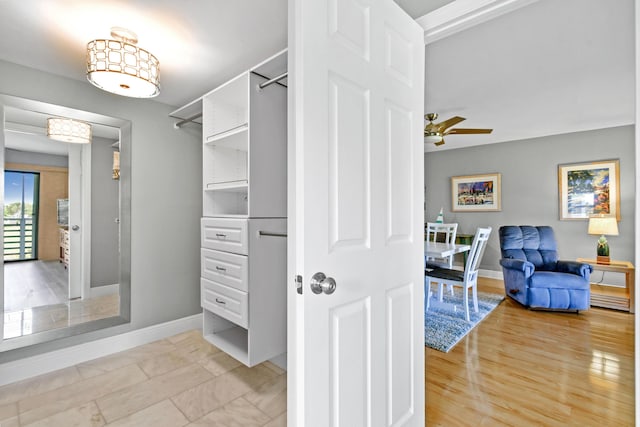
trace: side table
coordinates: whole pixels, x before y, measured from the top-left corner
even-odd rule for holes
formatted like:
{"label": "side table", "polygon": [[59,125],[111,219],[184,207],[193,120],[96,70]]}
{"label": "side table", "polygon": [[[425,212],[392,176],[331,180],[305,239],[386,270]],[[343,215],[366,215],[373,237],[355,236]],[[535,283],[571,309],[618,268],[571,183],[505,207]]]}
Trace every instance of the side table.
{"label": "side table", "polygon": [[592,266],[594,270],[616,272],[625,274],[625,281],[626,285],[624,289],[622,288],[591,283],[591,300],[590,302],[592,306],[610,308],[635,313],[635,269],[632,263],[625,261],[611,261],[610,264],[598,264],[595,259],[578,258],[576,262],[586,263]]}

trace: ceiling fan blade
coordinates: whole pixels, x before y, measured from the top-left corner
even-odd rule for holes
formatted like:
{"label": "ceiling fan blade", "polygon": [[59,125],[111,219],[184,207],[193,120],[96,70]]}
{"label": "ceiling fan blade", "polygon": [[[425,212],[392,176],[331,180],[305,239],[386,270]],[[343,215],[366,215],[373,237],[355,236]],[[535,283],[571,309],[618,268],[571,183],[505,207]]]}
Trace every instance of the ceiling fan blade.
{"label": "ceiling fan blade", "polygon": [[459,116],[455,116],[453,117],[448,119],[442,122],[435,125],[440,132],[443,132],[448,128],[452,126],[465,120],[467,120],[464,118]]}
{"label": "ceiling fan blade", "polygon": [[442,135],[463,134],[487,134],[491,133],[493,129],[483,129],[463,128],[455,128],[449,130],[443,133],[445,134]]}
{"label": "ceiling fan blade", "polygon": [[444,139],[442,139],[438,142],[434,143],[435,147],[436,146],[444,145],[445,143]]}

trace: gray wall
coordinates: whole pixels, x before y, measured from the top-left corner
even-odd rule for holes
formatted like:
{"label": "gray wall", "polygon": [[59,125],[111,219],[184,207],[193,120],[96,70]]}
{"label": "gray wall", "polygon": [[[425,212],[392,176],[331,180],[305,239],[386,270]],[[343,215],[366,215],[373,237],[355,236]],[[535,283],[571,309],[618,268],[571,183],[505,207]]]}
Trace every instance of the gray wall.
{"label": "gray wall", "polygon": [[[501,271],[499,263],[500,254],[498,228],[503,225],[548,225],[554,228],[559,249],[559,258],[568,260],[580,257],[595,258],[597,236],[587,235],[587,220],[559,220],[558,185],[557,170],[559,164],[574,163],[610,159],[620,159],[621,220],[619,224],[619,236],[608,237],[612,259],[624,260],[633,262],[635,258],[634,239],[635,169],[634,126],[625,126],[577,133],[567,134],[469,148],[425,153],[426,221],[433,221],[443,206],[445,222],[459,222],[459,233],[473,234],[478,226],[491,226],[493,230],[482,263],[482,269]],[[480,174],[495,172],[502,173],[502,212],[451,212],[451,187],[450,178],[454,176]]]}
{"label": "gray wall", "polygon": [[101,286],[114,284],[119,282],[119,259],[118,238],[119,226],[115,221],[119,216],[119,181],[112,179],[113,150],[113,141],[94,137],[91,146],[91,277],[90,282],[92,288]]}
{"label": "gray wall", "polygon": [[132,124],[132,165],[131,308],[131,323],[0,354],[0,363],[145,327],[195,314],[200,312],[199,271],[199,219],[201,215],[201,142],[197,136],[173,128],[174,119],[167,117],[174,107],[146,99],[127,98],[103,92],[84,81],[75,80],[0,61],[0,93],[27,98],[130,120]]}
{"label": "gray wall", "polygon": [[5,163],[19,163],[46,166],[59,167],[68,168],[68,156],[56,155],[50,154],[16,150],[12,149],[5,149]]}

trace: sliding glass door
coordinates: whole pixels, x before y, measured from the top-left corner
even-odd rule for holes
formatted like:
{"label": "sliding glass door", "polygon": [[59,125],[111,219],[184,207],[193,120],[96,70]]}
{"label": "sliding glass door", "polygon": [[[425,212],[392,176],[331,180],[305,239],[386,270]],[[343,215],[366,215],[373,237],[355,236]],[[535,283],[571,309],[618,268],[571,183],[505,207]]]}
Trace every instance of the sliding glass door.
{"label": "sliding glass door", "polygon": [[4,190],[4,261],[20,261],[37,259],[37,234],[39,194],[39,173],[7,170],[4,174],[5,183]]}

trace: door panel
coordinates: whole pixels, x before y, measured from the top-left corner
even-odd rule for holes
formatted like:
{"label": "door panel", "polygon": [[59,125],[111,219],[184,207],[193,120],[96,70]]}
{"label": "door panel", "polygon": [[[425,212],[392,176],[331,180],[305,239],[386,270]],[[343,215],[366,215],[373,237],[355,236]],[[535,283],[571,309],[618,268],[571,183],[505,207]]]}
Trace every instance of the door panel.
{"label": "door panel", "polygon": [[[290,4],[289,75],[289,177],[289,275],[302,277],[302,296],[291,287],[289,295],[289,426],[424,426],[423,249],[423,140],[424,48],[421,28],[391,0],[318,0],[311,2],[293,0]],[[336,279],[336,292],[315,294],[308,287],[312,276],[319,271]]]}
{"label": "door panel", "polygon": [[367,89],[334,74],[329,77],[329,107],[333,113],[329,116],[329,128],[328,132],[329,144],[328,166],[329,170],[329,212],[330,248],[334,250],[342,246],[369,247],[369,213],[370,208],[369,143],[369,99]]}
{"label": "door panel", "polygon": [[388,203],[387,222],[387,242],[410,242],[412,238],[413,211],[412,207],[415,202],[412,196],[413,163],[412,158],[413,153],[410,135],[411,125],[415,120],[411,112],[387,101],[385,107],[386,124],[388,131],[385,136],[385,144],[387,159],[386,178]]}
{"label": "door panel", "polygon": [[[371,361],[369,357],[371,344],[371,331],[370,298],[365,298],[330,310],[330,362],[331,404],[331,425],[353,426],[370,424],[371,409],[370,407]],[[346,352],[350,357],[343,357]]]}

